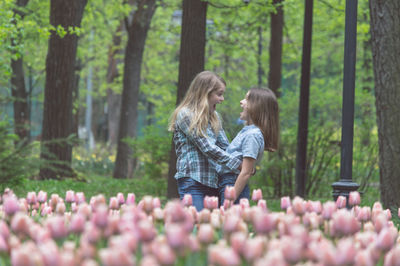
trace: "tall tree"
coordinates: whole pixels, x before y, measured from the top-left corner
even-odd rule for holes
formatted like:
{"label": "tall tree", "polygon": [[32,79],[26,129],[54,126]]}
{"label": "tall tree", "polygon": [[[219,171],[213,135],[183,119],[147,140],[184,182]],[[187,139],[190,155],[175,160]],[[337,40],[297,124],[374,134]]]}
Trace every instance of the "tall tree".
{"label": "tall tree", "polygon": [[[206,24],[207,2],[199,0],[183,0],[183,4],[180,51],[179,64],[179,71],[177,97],[176,105],[178,105],[183,98],[192,80],[196,74],[204,70],[206,35]],[[178,197],[177,186],[174,176],[176,172],[176,155],[173,142],[170,154],[168,177],[168,181],[167,198],[173,198]]]}
{"label": "tall tree", "polygon": [[[12,74],[11,81],[11,87],[12,95],[14,99],[13,106],[14,104],[14,123],[15,133],[20,137],[18,138],[26,144],[30,134],[29,126],[30,122],[29,114],[30,114],[29,110],[28,99],[29,95],[26,90],[24,73],[23,66],[23,58],[21,53],[17,52],[16,48],[21,41],[21,37],[18,31],[18,36],[11,39],[11,45],[13,48],[14,58],[12,58],[11,63]],[[18,19],[24,19],[25,13],[20,9],[25,7],[29,0],[16,0],[16,8],[13,10],[14,14],[14,18],[13,23],[17,24]]]}
{"label": "tall tree", "polygon": [[107,90],[107,104],[108,136],[108,141],[111,146],[116,146],[118,139],[118,129],[120,117],[121,95],[120,93],[116,93],[111,87],[112,84],[115,78],[119,76],[118,65],[121,63],[118,55],[124,51],[121,48],[121,35],[123,28],[123,23],[122,21],[113,37],[113,44],[111,45],[108,57],[108,63],[109,61],[107,72],[107,82],[110,86]]}
{"label": "tall tree", "polygon": [[269,59],[269,67],[270,65],[268,80],[268,86],[276,95],[278,98],[280,93],[279,90],[281,86],[282,72],[282,47],[283,29],[284,21],[283,0],[272,0],[275,8],[275,12],[271,13],[271,24],[270,36]]}
{"label": "tall tree", "polygon": [[113,178],[128,178],[132,177],[134,169],[134,162],[132,150],[124,140],[127,138],[133,138],[136,136],[137,116],[137,110],[139,98],[139,92],[141,73],[141,68],[144,48],[148,30],[150,26],[151,20],[156,8],[156,0],[141,0],[139,2],[131,24],[127,26],[128,34],[128,40],[125,52],[124,67],[123,88],[119,127],[118,143],[116,159]]}
{"label": "tall tree", "polygon": [[386,208],[397,206],[398,207],[400,203],[400,195],[398,191],[400,187],[400,125],[398,122],[400,118],[400,56],[400,2],[395,0],[388,1],[370,0],[370,25],[375,85],[376,107],[378,131],[379,155],[380,182],[381,188],[381,200]]}
{"label": "tall tree", "polygon": [[[76,0],[72,1],[56,0],[51,0],[50,5],[50,23],[55,29],[52,30],[49,41],[48,52],[46,60],[46,75],[44,103],[42,133],[41,158],[46,159],[56,159],[53,164],[54,167],[42,167],[39,174],[41,179],[46,179],[57,178],[65,176],[73,176],[73,172],[70,166],[72,155],[72,146],[68,143],[62,143],[58,140],[66,139],[72,132],[72,95],[76,80],[75,71],[78,36],[70,30],[80,26],[84,9],[88,0]],[[60,161],[64,164],[59,165]],[[50,157],[51,154],[55,158]]]}

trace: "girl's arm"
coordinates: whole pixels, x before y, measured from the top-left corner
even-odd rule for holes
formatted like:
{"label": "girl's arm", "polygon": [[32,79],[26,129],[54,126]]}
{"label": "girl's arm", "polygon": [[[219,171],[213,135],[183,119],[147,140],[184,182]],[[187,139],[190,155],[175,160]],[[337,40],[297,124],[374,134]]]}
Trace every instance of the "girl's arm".
{"label": "girl's arm", "polygon": [[254,158],[248,157],[244,157],[243,160],[241,171],[236,180],[234,187],[236,194],[236,198],[238,198],[241,193],[248,182],[250,177],[252,176],[254,169],[256,160]]}
{"label": "girl's arm", "polygon": [[178,120],[177,118],[176,125],[177,129],[181,130],[192,143],[206,156],[218,163],[226,165],[229,168],[235,171],[241,170],[241,161],[227,153],[224,150],[210,142],[210,140],[206,137],[201,137],[191,133],[189,130],[190,122],[190,118],[188,114],[183,113],[178,115]]}

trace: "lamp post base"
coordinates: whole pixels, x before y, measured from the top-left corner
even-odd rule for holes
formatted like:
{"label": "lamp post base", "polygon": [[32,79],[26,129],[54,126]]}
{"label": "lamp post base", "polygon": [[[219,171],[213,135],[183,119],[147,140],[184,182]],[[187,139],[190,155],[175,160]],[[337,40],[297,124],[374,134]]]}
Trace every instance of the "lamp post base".
{"label": "lamp post base", "polygon": [[333,197],[335,201],[337,200],[338,196],[345,196],[348,201],[349,193],[355,190],[356,192],[359,187],[360,186],[356,183],[351,181],[351,180],[342,179],[332,184],[333,190]]}

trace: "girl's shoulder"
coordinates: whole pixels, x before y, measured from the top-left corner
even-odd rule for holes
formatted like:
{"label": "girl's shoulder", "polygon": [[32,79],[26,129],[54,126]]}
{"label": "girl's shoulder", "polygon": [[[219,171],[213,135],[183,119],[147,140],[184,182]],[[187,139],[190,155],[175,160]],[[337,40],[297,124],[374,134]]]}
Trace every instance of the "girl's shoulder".
{"label": "girl's shoulder", "polygon": [[193,113],[192,112],[189,108],[185,107],[183,107],[178,111],[177,115],[177,119],[182,119],[186,117],[191,117]]}

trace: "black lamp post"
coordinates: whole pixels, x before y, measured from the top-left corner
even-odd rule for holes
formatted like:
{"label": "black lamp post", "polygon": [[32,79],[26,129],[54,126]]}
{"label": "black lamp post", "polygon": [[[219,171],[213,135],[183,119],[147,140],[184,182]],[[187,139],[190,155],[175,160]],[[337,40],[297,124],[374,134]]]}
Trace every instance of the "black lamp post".
{"label": "black lamp post", "polygon": [[353,147],[354,125],[354,105],[355,83],[356,44],[357,24],[357,0],[346,0],[345,29],[344,69],[343,78],[343,94],[342,117],[342,127],[341,150],[341,159],[340,180],[332,184],[333,190],[333,196],[335,200],[341,195],[348,197],[349,193],[358,189],[359,185],[352,181],[352,167]]}

